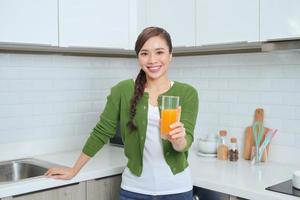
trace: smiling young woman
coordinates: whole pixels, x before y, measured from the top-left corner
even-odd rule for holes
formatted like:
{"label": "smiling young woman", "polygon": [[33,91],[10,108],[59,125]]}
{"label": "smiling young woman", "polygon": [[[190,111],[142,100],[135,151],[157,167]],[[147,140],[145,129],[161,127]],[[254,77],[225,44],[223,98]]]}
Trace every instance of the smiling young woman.
{"label": "smiling young woman", "polygon": [[[189,149],[193,141],[193,134],[198,112],[198,95],[196,90],[190,85],[170,80],[168,76],[169,65],[172,59],[172,44],[170,35],[163,29],[158,27],[148,27],[141,32],[136,41],[135,49],[138,60],[140,71],[135,80],[130,79],[120,82],[112,88],[104,110],[101,115],[100,119],[93,130],[84,147],[80,156],[75,164],[73,168],[51,168],[45,173],[49,177],[64,179],[69,179],[75,176],[90,158],[93,156],[114,136],[118,122],[120,123],[120,128],[123,141],[125,154],[128,160],[127,165],[122,175],[122,180],[120,198],[121,200],[156,199],[169,199],[192,200],[192,182],[187,159]],[[172,129],[166,139],[160,138],[160,125],[161,115],[162,95],[171,96],[178,96],[180,99],[180,119],[169,127]]]}

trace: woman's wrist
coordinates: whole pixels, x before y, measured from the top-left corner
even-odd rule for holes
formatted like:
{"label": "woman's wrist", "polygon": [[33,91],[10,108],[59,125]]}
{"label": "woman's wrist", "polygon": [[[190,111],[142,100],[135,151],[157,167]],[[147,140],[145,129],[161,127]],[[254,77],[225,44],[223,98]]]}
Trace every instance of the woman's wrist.
{"label": "woman's wrist", "polygon": [[185,137],[181,137],[183,138],[178,138],[174,140],[171,141],[173,148],[177,151],[183,151],[181,150],[185,149],[186,145],[187,145],[187,141]]}
{"label": "woman's wrist", "polygon": [[73,175],[74,173],[74,177],[80,170],[80,168],[73,167],[71,168]]}

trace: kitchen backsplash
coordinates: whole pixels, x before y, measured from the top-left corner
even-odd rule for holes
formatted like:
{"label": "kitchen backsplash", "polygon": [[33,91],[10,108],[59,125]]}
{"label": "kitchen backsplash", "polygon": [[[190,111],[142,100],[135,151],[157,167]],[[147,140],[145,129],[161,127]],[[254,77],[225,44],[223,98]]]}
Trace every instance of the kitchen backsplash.
{"label": "kitchen backsplash", "polygon": [[[130,58],[110,58],[73,56],[32,54],[6,54],[2,53],[0,59],[0,160],[10,159],[81,148],[94,125],[98,121],[99,115],[104,106],[110,87],[120,80],[134,77],[138,71],[137,60]],[[183,57],[174,57],[170,69],[170,79],[190,83],[198,90],[200,99],[200,109],[195,133],[197,138],[209,134],[216,134],[221,129],[226,129],[230,136],[237,136],[240,147],[243,143],[244,128],[252,124],[255,107],[261,107],[265,109],[265,127],[278,128],[278,132],[271,144],[271,159],[289,162],[300,163],[297,156],[300,152],[300,134],[299,130],[300,118],[300,51],[281,51],[283,52],[236,54],[231,54]]]}

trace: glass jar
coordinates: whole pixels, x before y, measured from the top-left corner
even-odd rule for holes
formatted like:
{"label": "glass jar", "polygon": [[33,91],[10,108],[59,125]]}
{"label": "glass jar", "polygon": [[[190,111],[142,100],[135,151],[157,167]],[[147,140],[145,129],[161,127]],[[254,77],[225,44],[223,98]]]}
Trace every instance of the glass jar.
{"label": "glass jar", "polygon": [[227,160],[228,158],[228,147],[226,139],[227,133],[227,131],[225,130],[221,130],[219,133],[219,137],[217,151],[217,158],[220,160]]}
{"label": "glass jar", "polygon": [[229,151],[229,160],[232,161],[236,161],[238,160],[238,156],[239,152],[238,153],[237,139],[236,137],[232,137],[230,140]]}

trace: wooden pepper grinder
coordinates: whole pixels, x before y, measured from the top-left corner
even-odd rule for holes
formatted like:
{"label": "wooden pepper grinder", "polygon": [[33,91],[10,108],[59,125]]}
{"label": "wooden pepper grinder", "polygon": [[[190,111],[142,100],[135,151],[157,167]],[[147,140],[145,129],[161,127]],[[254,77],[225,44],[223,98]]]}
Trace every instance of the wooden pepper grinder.
{"label": "wooden pepper grinder", "polygon": [[[244,144],[244,148],[243,157],[245,160],[249,160],[251,159],[251,155],[253,147],[254,146],[255,148],[255,144],[253,134],[252,126],[250,126],[246,128]],[[261,108],[257,108],[255,111],[254,122],[263,122],[264,116],[264,110]],[[264,134],[262,140],[263,141],[269,129],[264,127]],[[264,151],[264,155],[262,157],[262,161],[265,161],[266,157],[266,153]],[[267,152],[269,148],[267,145]]]}

